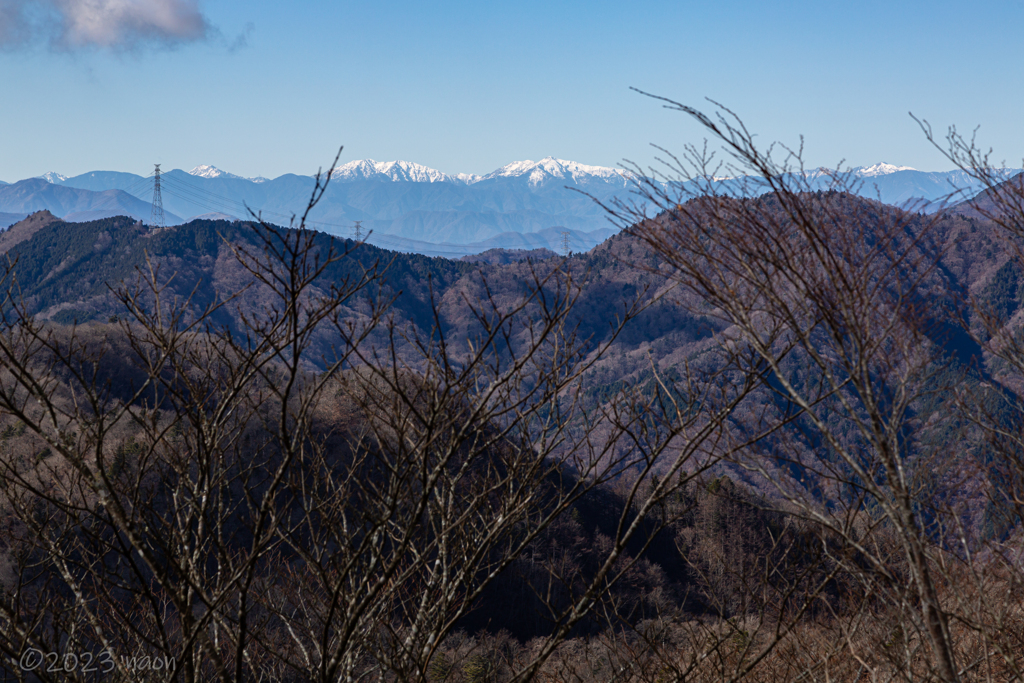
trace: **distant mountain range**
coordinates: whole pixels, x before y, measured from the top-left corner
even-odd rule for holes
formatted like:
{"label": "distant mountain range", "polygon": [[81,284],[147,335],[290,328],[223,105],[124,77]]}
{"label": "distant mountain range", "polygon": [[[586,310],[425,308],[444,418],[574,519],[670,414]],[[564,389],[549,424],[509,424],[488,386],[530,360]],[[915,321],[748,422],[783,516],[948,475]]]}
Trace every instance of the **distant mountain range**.
{"label": "distant mountain range", "polygon": [[[887,204],[933,211],[945,206],[968,200],[984,189],[983,185],[960,169],[942,172],[924,172],[908,167],[900,167],[882,163],[871,166],[854,168],[850,172],[860,184],[858,193],[868,198],[877,199]],[[1004,169],[999,172],[1005,179],[1021,173],[1021,169]],[[827,176],[819,169],[813,173],[821,176]]]}
{"label": "distant mountain range", "polygon": [[[329,189],[311,215],[313,227],[339,236],[354,236],[356,221],[371,243],[388,249],[457,257],[494,248],[550,249],[561,252],[564,233],[569,232],[570,250],[587,250],[616,231],[599,203],[631,198],[632,176],[625,170],[594,166],[548,157],[540,161],[516,161],[485,175],[447,173],[407,161],[356,160],[334,168]],[[175,169],[162,174],[162,196],[166,224],[176,224],[199,217],[211,219],[246,219],[252,209],[274,223],[285,224],[305,206],[314,183],[312,177],[288,174],[273,179],[240,177],[210,165],[200,165],[187,172]],[[0,226],[10,225],[33,211],[46,210],[68,221],[82,221],[123,214],[148,223],[152,214],[153,177],[113,171],[96,171],[72,177],[55,173],[0,186]],[[918,210],[934,210],[976,194],[982,188],[962,171],[923,172],[907,167],[882,163],[847,171],[859,185],[858,193],[893,205],[915,204]],[[732,194],[760,192],[758,182],[749,178],[716,178],[715,191]],[[812,187],[828,188],[836,172],[816,168],[805,173]]]}
{"label": "distant mountain range", "polygon": [[[99,188],[81,188],[40,178],[32,178],[0,187],[0,213],[20,218],[28,214],[45,209],[67,221],[76,222],[95,220],[115,215],[125,215],[148,221],[152,211],[151,203],[119,189]],[[172,212],[166,217],[170,223],[182,222],[181,218]]]}
{"label": "distant mountain range", "polygon": [[[803,173],[807,188],[826,190],[838,185],[859,195],[898,207],[929,213],[968,200],[984,189],[983,185],[962,170],[935,172],[919,171],[910,167],[880,163],[871,166],[857,167],[840,172],[825,168],[809,169]],[[769,189],[764,179],[753,177],[715,178],[715,193],[733,196],[756,195]],[[1003,169],[999,172],[1005,179],[1020,173],[1022,169]],[[693,187],[693,183],[685,183],[683,187]]]}
{"label": "distant mountain range", "polygon": [[[452,175],[411,162],[352,161],[333,170],[331,186],[311,216],[313,227],[341,236],[353,236],[356,220],[371,243],[394,249],[415,250],[423,254],[460,256],[494,248],[547,248],[561,250],[564,231],[569,233],[570,249],[589,249],[614,232],[603,209],[596,202],[629,195],[630,185],[626,172],[550,158],[539,161],[518,161],[485,175],[464,174]],[[213,219],[248,218],[250,209],[281,225],[306,206],[314,182],[311,177],[289,174],[273,179],[243,178],[206,164],[189,171],[173,170],[162,174],[162,197],[167,224],[179,223],[198,217]],[[45,209],[69,221],[125,214],[149,223],[152,209],[153,178],[122,172],[97,171],[71,177],[56,173],[0,187],[0,212],[9,213],[7,225],[31,212]]]}

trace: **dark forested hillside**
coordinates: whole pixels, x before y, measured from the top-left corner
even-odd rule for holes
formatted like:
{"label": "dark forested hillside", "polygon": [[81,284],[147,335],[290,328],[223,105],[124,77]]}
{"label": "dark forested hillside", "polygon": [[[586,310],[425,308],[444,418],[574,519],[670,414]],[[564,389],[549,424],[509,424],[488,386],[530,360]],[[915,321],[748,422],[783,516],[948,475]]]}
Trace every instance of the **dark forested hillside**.
{"label": "dark forested hillside", "polygon": [[[652,381],[653,373],[677,374],[689,364],[709,362],[714,337],[729,328],[719,313],[676,285],[664,260],[641,239],[625,230],[588,253],[537,260],[532,252],[513,259],[507,252],[479,263],[398,253],[317,234],[316,249],[323,251],[332,243],[346,255],[323,272],[319,288],[377,269],[382,277],[347,306],[358,313],[363,299],[393,301],[387,312],[401,327],[410,324],[424,335],[440,321],[452,353],[464,351],[481,329],[474,312],[488,296],[509,303],[558,267],[570,274],[574,301],[569,320],[581,344],[591,350],[608,341],[613,345],[590,369],[585,388],[593,395],[604,395],[628,381]],[[113,290],[129,288],[151,267],[175,295],[198,311],[248,285],[247,273],[232,253],[232,244],[259,252],[248,222],[200,221],[158,231],[126,217],[71,224],[40,213],[2,235],[0,247],[16,265],[12,272],[28,312],[57,323],[105,321],[124,313]],[[986,371],[978,348],[964,341],[949,292],[982,296],[1009,320],[1020,306],[1016,271],[992,224],[983,218],[951,214],[938,219],[908,214],[908,230],[929,220],[936,240],[929,248],[943,254],[939,266],[920,286],[932,292],[933,336],[938,344],[947,344],[963,365]],[[899,214],[899,210],[850,195],[842,195],[839,211],[868,224],[882,213]],[[258,310],[264,301],[255,289],[215,314],[220,323],[234,325],[240,312]],[[616,333],[614,324],[637,302],[646,307]],[[767,212],[778,211],[771,196],[755,200]],[[438,317],[431,308],[431,298],[438,306]],[[322,348],[331,346],[325,335]]]}
{"label": "dark forested hillside", "polygon": [[[740,680],[749,671],[809,671],[828,660],[841,680],[858,680],[857,660],[887,672],[935,672],[937,656],[971,657],[970,629],[1017,657],[1022,614],[985,604],[986,591],[1020,591],[1012,549],[1020,544],[1018,366],[1011,361],[1024,293],[1021,266],[995,224],[980,215],[910,213],[839,191],[745,198],[701,198],[640,221],[585,254],[494,253],[475,263],[401,254],[316,233],[243,222],[203,221],[157,230],[125,216],[75,224],[37,213],[0,236],[9,267],[0,350],[0,507],[8,522],[0,547],[0,648],[9,654],[79,638],[89,647],[113,632],[117,648],[185,655],[189,681],[235,667],[223,680],[336,681],[363,677],[426,681],[621,680]],[[969,608],[957,602],[959,583],[972,576],[973,601]],[[1011,630],[988,626],[996,611]]]}
{"label": "dark forested hillside", "polygon": [[[245,277],[231,251],[232,244],[259,251],[251,234],[251,224],[225,221],[195,221],[183,226],[154,230],[130,218],[116,217],[84,223],[67,223],[54,219],[31,233],[29,238],[8,248],[7,255],[16,265],[13,270],[29,312],[59,323],[104,321],[120,312],[120,304],[110,290],[132,284],[152,266],[174,294],[200,308],[234,293]],[[373,296],[396,297],[392,309],[398,317],[428,328],[431,323],[429,281],[440,293],[472,268],[467,264],[445,259],[390,252],[368,245],[355,246],[353,242],[319,234],[318,241],[323,250],[332,242],[348,256],[330,267],[322,276],[326,284],[378,268],[386,273]],[[20,233],[20,225],[10,228],[9,234]]]}

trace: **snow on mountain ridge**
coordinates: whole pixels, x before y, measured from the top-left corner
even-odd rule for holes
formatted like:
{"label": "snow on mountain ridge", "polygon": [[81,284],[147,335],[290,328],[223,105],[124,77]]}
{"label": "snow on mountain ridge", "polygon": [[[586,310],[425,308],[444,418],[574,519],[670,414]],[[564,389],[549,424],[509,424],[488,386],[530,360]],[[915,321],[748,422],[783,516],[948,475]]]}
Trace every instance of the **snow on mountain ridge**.
{"label": "snow on mountain ridge", "polygon": [[223,171],[216,167],[211,165],[200,165],[187,172],[189,174],[195,176],[209,179],[223,177],[223,178],[244,179],[240,176]]}
{"label": "snow on mountain ridge", "polygon": [[347,180],[366,179],[382,175],[393,181],[420,182],[460,182],[459,178],[453,178],[442,172],[416,163],[398,160],[386,162],[380,162],[370,159],[349,162],[333,169],[332,178]]}
{"label": "snow on mountain ridge", "polygon": [[[570,183],[580,185],[592,180],[625,184],[632,174],[622,169],[589,165],[550,156],[539,161],[525,160],[511,162],[485,175],[466,173],[449,174],[417,163],[400,160],[381,162],[371,159],[355,160],[334,168],[332,177],[340,182],[376,178],[399,182],[448,182],[464,185],[471,185],[487,179],[526,177],[529,187],[537,187],[547,182]],[[874,165],[851,168],[848,173],[860,178],[873,178],[898,172],[917,169],[880,162]],[[194,176],[209,179],[217,178],[242,179],[258,184],[270,180],[262,176],[247,178],[226,172],[213,165],[198,165],[187,173]],[[69,177],[53,171],[37,177],[53,184],[63,184]],[[834,170],[822,168],[804,172],[810,178],[835,174]],[[732,180],[727,177],[717,178],[713,181]]]}
{"label": "snow on mountain ridge", "polygon": [[850,170],[857,176],[862,177],[875,177],[889,174],[901,171],[912,170],[917,170],[912,167],[906,166],[898,166],[881,162],[868,167],[858,167]]}
{"label": "snow on mountain ridge", "polygon": [[483,179],[488,179],[500,177],[513,177],[528,176],[528,183],[532,186],[538,185],[548,178],[554,178],[564,180],[571,180],[576,183],[589,177],[599,178],[603,180],[614,180],[623,179],[628,175],[624,170],[581,164],[577,162],[559,159],[549,156],[537,162],[530,160],[519,161],[510,163],[483,177]]}
{"label": "snow on mountain ridge", "polygon": [[593,178],[620,181],[629,175],[623,170],[582,164],[552,157],[548,157],[539,161],[526,160],[513,162],[483,176],[465,173],[450,174],[412,162],[402,161],[379,162],[371,159],[355,160],[335,168],[332,173],[332,179],[347,181],[386,177],[393,181],[420,182],[448,182],[469,185],[488,179],[501,178],[512,178],[526,176],[529,186],[536,186],[550,180],[570,181],[577,184]]}

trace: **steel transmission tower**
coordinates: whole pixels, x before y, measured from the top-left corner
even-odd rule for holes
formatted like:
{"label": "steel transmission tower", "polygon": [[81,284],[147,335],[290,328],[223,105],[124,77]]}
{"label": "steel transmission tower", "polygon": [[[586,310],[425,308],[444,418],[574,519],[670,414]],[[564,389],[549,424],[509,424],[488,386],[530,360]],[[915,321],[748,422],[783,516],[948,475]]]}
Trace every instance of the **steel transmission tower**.
{"label": "steel transmission tower", "polygon": [[570,250],[570,232],[568,231],[561,232],[562,240],[562,246],[563,256],[569,256]]}
{"label": "steel transmission tower", "polygon": [[362,221],[358,220],[354,222],[354,238],[356,242],[362,241],[362,236],[361,225]]}
{"label": "steel transmission tower", "polygon": [[160,174],[161,176],[160,164],[155,164],[154,189],[152,204],[151,226],[162,228],[165,227],[165,217],[162,203],[161,184]]}

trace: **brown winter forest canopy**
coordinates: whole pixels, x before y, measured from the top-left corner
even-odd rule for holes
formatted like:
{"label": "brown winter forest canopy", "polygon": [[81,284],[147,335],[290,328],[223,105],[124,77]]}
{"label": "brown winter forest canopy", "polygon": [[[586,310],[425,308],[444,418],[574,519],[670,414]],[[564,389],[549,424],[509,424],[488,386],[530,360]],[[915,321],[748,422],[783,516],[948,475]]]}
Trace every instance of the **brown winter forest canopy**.
{"label": "brown winter forest canopy", "polygon": [[[1022,558],[1024,345],[1022,339],[1024,204],[1020,177],[1005,182],[971,146],[952,134],[949,157],[989,187],[980,197],[928,214],[864,199],[841,173],[828,191],[810,191],[801,174],[760,152],[742,127],[704,119],[761,189],[722,197],[710,180],[695,197],[636,174],[637,204],[607,207],[626,229],[585,255],[490,253],[472,262],[399,254],[296,227],[204,221],[158,230],[121,216],[77,225],[37,213],[0,236],[5,296],[0,312],[0,661],[6,680],[326,681],[1003,681],[1024,679],[1024,568]],[[689,150],[690,178],[715,178],[702,156]]]}

